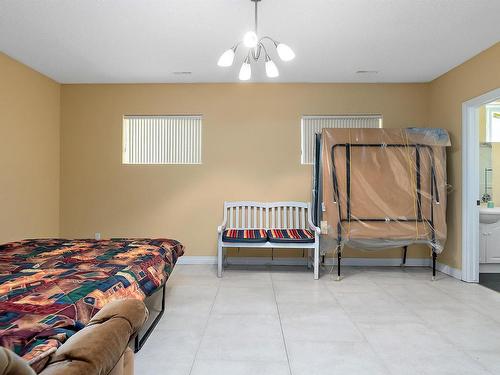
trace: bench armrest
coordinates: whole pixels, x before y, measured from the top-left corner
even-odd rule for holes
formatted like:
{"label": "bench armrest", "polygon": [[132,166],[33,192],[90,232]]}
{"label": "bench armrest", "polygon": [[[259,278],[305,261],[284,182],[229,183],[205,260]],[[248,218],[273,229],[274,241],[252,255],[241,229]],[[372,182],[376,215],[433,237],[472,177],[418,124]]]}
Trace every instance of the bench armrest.
{"label": "bench armrest", "polygon": [[321,234],[321,229],[319,227],[315,226],[310,217],[308,219],[308,224],[310,229],[315,232],[319,235]]}
{"label": "bench armrest", "polygon": [[217,230],[220,235],[226,228],[227,223],[227,219],[224,219],[223,223],[219,226],[218,226]]}

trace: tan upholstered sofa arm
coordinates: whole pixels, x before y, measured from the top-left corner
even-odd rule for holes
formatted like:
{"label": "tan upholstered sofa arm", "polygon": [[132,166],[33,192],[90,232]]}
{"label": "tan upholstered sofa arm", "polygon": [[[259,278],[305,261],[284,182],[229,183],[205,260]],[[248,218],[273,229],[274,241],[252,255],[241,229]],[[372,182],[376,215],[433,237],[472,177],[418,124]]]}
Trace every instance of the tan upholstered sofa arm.
{"label": "tan upholstered sofa arm", "polygon": [[55,375],[72,374],[76,375],[99,374],[109,374],[120,360],[127,347],[128,343],[147,319],[148,312],[143,302],[133,299],[128,299],[111,302],[98,312],[85,328],[75,334],[70,338],[52,355],[48,365],[40,374],[45,375]]}
{"label": "tan upholstered sofa arm", "polygon": [[[142,326],[148,317],[148,312],[143,302],[133,299],[113,301],[108,304],[96,314],[85,328],[75,334],[69,339],[51,355],[47,366],[39,373],[43,375],[86,375],[97,374],[101,375],[116,374],[125,374],[124,368],[132,368],[127,363],[132,361],[133,353],[127,349],[130,340]],[[0,347],[0,375],[35,375],[34,371],[25,361],[10,350]]]}
{"label": "tan upholstered sofa arm", "polygon": [[0,347],[0,375],[35,375],[35,373],[31,367],[27,363],[27,362],[8,349]]}

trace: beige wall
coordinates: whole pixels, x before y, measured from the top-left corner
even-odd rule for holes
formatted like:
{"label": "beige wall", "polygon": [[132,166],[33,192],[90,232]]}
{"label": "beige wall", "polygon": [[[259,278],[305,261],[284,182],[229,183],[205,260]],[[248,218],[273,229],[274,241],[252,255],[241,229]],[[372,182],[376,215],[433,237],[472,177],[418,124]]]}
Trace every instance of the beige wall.
{"label": "beige wall", "polygon": [[449,232],[446,250],[440,257],[440,261],[456,268],[461,268],[461,196],[462,192],[461,185],[461,149],[462,145],[461,138],[461,107],[463,102],[500,87],[500,43],[497,44],[440,77],[430,83],[430,126],[435,127],[442,127],[448,129],[451,135],[452,146],[448,156],[448,170],[449,184],[453,186],[453,191],[449,196],[448,222]]}
{"label": "beige wall", "polygon": [[[305,114],[335,114],[382,113],[385,127],[427,126],[449,129],[453,145],[449,152],[448,177],[453,188],[449,196],[449,239],[440,260],[453,267],[461,268],[460,230],[461,164],[461,103],[500,86],[500,43],[428,84],[254,84],[62,85],[59,107],[59,85],[0,54],[0,94],[2,137],[2,189],[0,193],[0,206],[8,215],[3,216],[0,228],[0,241],[34,236],[57,235],[60,221],[60,235],[70,237],[92,237],[96,231],[105,236],[166,236],[179,239],[188,246],[188,255],[214,255],[216,243],[215,227],[220,223],[223,200],[310,200],[310,167],[300,165],[300,115]],[[193,114],[204,115],[203,166],[125,166],[121,164],[121,122],[123,114]],[[59,121],[59,108],[61,117],[61,217],[58,221]],[[374,253],[376,257],[399,256],[399,251]],[[427,256],[427,251],[415,250],[409,256]],[[361,256],[352,251],[348,256]]]}
{"label": "beige wall", "polygon": [[[95,232],[101,232],[102,236],[165,236],[178,239],[187,245],[187,255],[216,255],[216,228],[222,220],[223,200],[310,200],[311,166],[300,165],[300,118],[302,114],[338,114],[379,113],[384,116],[384,127],[424,126],[428,124],[429,102],[429,84],[159,84],[155,85],[62,85],[62,136],[61,235],[68,237],[93,237]],[[203,164],[191,166],[136,166],[121,164],[122,118],[126,114],[203,114]],[[429,256],[427,251],[412,250],[410,256]],[[376,256],[400,256],[400,251],[393,250]],[[303,254],[296,252],[278,252],[284,255]]]}
{"label": "beige wall", "polygon": [[59,236],[59,224],[60,118],[60,85],[44,76],[0,53],[0,213],[0,243],[27,238],[51,236]]}

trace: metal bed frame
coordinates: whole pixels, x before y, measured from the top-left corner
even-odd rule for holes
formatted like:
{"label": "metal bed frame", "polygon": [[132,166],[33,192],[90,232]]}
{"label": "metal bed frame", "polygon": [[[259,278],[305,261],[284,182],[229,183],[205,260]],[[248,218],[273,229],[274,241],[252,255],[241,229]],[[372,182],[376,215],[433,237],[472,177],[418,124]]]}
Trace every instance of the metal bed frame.
{"label": "metal bed frame", "polygon": [[[134,342],[134,353],[137,353],[143,346],[158,323],[162,317],[165,311],[165,303],[166,281],[161,288],[162,297],[161,302],[161,309],[144,334],[140,338],[139,332],[135,335]],[[156,292],[145,299],[153,297],[157,292]]]}
{"label": "metal bed frame", "polygon": [[[434,281],[436,274],[436,261],[437,255],[435,251],[436,241],[436,234],[434,226],[434,213],[433,200],[439,205],[439,191],[438,193],[434,161],[434,155],[432,147],[422,144],[387,144],[383,143],[377,144],[353,144],[347,143],[333,145],[331,151],[333,183],[334,191],[334,202],[337,202],[339,219],[337,226],[337,245],[338,279],[340,279],[341,259],[342,222],[355,221],[380,222],[400,221],[411,222],[428,222],[431,229],[432,263],[432,278]],[[352,218],[351,213],[351,169],[350,160],[351,148],[359,148],[363,147],[394,148],[415,148],[415,158],[417,197],[417,218]],[[425,218],[422,213],[421,180],[421,149],[426,149],[429,151],[431,162],[430,218]],[[338,182],[335,163],[335,149],[341,147],[345,148],[346,156],[346,206],[347,216],[343,219],[342,214]],[[407,246],[404,246],[402,265],[406,264]]]}

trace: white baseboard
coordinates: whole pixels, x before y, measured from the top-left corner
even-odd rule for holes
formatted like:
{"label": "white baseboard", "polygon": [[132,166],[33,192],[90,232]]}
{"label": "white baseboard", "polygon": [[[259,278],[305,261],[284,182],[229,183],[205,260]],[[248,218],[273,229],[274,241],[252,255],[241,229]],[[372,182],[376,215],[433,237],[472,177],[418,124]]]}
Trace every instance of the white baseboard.
{"label": "white baseboard", "polygon": [[460,270],[444,264],[442,263],[437,262],[436,265],[436,269],[441,272],[460,280],[462,279],[462,271]]}
{"label": "white baseboard", "polygon": [[217,264],[217,257],[215,256],[183,256],[178,259],[177,264],[192,265],[213,264]]}
{"label": "white baseboard", "polygon": [[[227,257],[227,263],[235,265],[306,265],[306,258],[300,258],[296,257],[292,258],[275,258],[273,259],[269,257]],[[401,266],[401,258],[342,258],[342,264],[346,266]],[[198,264],[217,264],[217,256],[183,256],[179,259],[177,264],[193,265]],[[430,266],[430,260],[426,258],[408,258],[406,262],[406,266],[421,266],[426,267]],[[337,260],[327,256],[324,261],[328,265],[335,265]]]}
{"label": "white baseboard", "polygon": [[[271,257],[227,257],[227,264],[238,265],[306,265],[306,258],[276,258],[272,259]],[[217,264],[217,256],[183,256],[178,260],[177,264],[192,265],[211,264]]]}
{"label": "white baseboard", "polygon": [[[341,264],[347,266],[401,266],[402,260],[401,258],[342,258]],[[407,258],[406,262],[406,266],[411,266],[430,267],[430,260],[427,258]],[[325,258],[325,265],[337,265],[337,259],[330,256]]]}
{"label": "white baseboard", "polygon": [[290,266],[294,266],[301,265],[305,266],[307,261],[306,258],[295,257],[291,258],[279,257],[280,258],[262,257],[228,257],[226,262],[230,265],[267,265]]}
{"label": "white baseboard", "polygon": [[[288,266],[306,265],[306,258],[283,258],[257,257],[229,257],[227,260],[228,264],[237,265],[290,265]],[[342,258],[342,264],[346,266],[401,266],[401,258]],[[213,265],[217,264],[217,256],[182,256],[177,263],[183,265],[201,265],[206,264]],[[460,280],[461,280],[461,270],[449,266],[442,263],[436,262],[436,269],[441,272]],[[431,267],[431,260],[427,258],[407,258],[406,266]],[[327,256],[325,259],[325,264],[330,265],[336,265],[336,259]]]}

